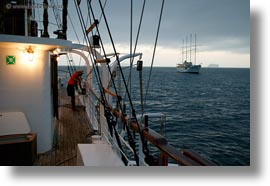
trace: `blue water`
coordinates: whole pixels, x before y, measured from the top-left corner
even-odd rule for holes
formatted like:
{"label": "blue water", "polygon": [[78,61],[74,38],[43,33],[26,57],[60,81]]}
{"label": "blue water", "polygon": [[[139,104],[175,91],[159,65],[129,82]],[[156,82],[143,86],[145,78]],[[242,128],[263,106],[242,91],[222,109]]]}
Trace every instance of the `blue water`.
{"label": "blue water", "polygon": [[[151,82],[147,99],[148,106],[144,110],[154,112],[163,112],[168,116],[165,131],[166,136],[170,144],[179,149],[191,149],[211,160],[219,165],[230,166],[246,166],[250,165],[250,69],[202,68],[199,74],[187,74],[177,72],[175,68],[154,68],[152,74]],[[144,74],[148,75],[149,69],[145,69]],[[157,130],[160,126],[149,126]],[[136,90],[132,92],[136,94]]]}
{"label": "blue water", "polygon": [[[250,166],[250,69],[214,68],[202,68],[199,74],[192,74],[178,73],[175,68],[153,68],[152,75],[146,102],[145,112],[161,112],[167,115],[166,125],[164,132],[169,143],[178,149],[191,149],[219,165],[228,166]],[[134,101],[134,105],[137,111],[140,112],[140,105],[138,72],[133,70],[131,96]],[[143,74],[144,78],[143,83],[143,88],[145,92],[150,68],[143,68]],[[152,122],[149,127],[159,132],[160,126],[157,122]]]}

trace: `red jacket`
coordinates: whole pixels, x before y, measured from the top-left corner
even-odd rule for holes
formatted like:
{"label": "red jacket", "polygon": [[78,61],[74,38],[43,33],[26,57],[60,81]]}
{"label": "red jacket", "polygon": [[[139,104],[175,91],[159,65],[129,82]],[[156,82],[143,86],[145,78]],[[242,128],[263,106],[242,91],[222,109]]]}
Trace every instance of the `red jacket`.
{"label": "red jacket", "polygon": [[70,85],[76,85],[79,81],[79,77],[81,74],[77,72],[75,72],[69,80],[68,83]]}

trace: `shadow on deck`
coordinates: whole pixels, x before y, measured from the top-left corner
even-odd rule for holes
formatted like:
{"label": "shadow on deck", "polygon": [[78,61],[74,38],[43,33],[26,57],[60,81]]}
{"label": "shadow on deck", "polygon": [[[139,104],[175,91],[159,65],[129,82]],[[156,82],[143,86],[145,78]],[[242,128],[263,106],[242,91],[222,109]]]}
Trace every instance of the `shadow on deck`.
{"label": "shadow on deck", "polygon": [[59,120],[56,120],[56,124],[53,149],[45,153],[39,154],[37,160],[35,164],[37,166],[76,166],[77,152],[77,143],[91,143],[91,136],[93,132],[91,125],[86,113],[83,105],[81,105],[78,98],[76,98],[76,111],[73,111],[71,107],[70,99],[67,95],[65,88],[61,88],[59,92]]}

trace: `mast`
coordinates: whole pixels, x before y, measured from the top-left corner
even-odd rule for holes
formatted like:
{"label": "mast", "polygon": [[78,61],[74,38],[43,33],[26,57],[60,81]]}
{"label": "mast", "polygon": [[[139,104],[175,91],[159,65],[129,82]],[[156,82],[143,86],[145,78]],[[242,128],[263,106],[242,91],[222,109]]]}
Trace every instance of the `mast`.
{"label": "mast", "polygon": [[25,26],[24,24],[25,28],[25,36],[28,36],[28,1],[24,0],[24,8],[25,6],[24,14],[24,22]]}
{"label": "mast", "polygon": [[192,62],[192,58],[191,60],[192,57],[191,54],[192,56],[192,34],[190,34],[190,62]]}
{"label": "mast", "polygon": [[45,0],[43,2],[44,13],[43,14],[43,21],[44,31],[42,35],[42,37],[44,37],[49,38],[48,27],[49,20],[48,19],[48,2],[49,1]]}
{"label": "mast", "polygon": [[195,32],[195,61],[194,59],[195,63],[196,66],[196,51],[197,53],[196,49],[197,51],[196,47],[196,43],[197,37]]}
{"label": "mast", "polygon": [[188,37],[186,37],[186,45],[185,43],[186,47],[186,60],[187,62],[187,57],[188,45]]}
{"label": "mast", "polygon": [[67,37],[67,23],[68,7],[68,0],[64,0],[62,1],[63,7],[62,19],[63,23],[62,28],[63,35],[63,39],[65,39],[66,41]]}
{"label": "mast", "polygon": [[183,41],[182,45],[183,43],[182,48],[182,64],[184,60],[184,49],[185,43],[184,39],[181,41]]}

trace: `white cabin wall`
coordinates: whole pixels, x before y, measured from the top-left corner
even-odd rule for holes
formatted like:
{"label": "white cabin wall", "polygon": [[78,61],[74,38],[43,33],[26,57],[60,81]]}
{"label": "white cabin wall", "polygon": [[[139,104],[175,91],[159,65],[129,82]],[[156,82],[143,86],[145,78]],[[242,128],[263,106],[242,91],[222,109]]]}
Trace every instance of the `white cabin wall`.
{"label": "white cabin wall", "polygon": [[[15,48],[14,49],[8,48],[0,48],[0,111],[5,112],[13,112],[17,111],[25,113],[27,119],[29,123],[31,131],[37,133],[37,140],[38,152],[44,152],[50,150],[52,146],[53,130],[54,126],[52,111],[52,98],[51,93],[50,70],[50,56],[48,51],[35,51],[33,60],[31,63],[26,56],[27,53]],[[11,55],[16,57],[16,65],[6,65],[6,56]]]}

